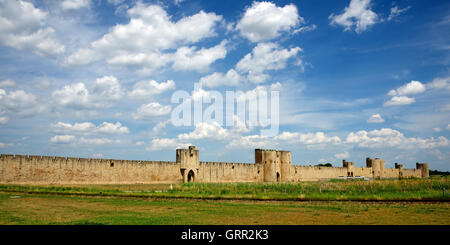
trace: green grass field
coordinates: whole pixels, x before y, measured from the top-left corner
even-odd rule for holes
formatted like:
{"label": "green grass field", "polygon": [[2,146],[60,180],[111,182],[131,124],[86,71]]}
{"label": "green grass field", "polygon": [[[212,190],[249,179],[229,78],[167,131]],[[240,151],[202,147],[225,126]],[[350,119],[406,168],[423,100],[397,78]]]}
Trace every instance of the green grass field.
{"label": "green grass field", "polygon": [[265,200],[342,200],[450,200],[449,185],[447,176],[438,178],[391,180],[373,180],[369,181],[357,180],[333,180],[326,182],[277,183],[192,183],[171,185],[167,184],[127,185],[68,185],[64,186],[56,185],[39,186],[25,185],[0,185],[0,191],[8,191],[47,194],[68,194],[116,196],[151,197],[213,199]]}
{"label": "green grass field", "polygon": [[[194,225],[199,224],[211,225],[228,224],[260,225],[269,224],[346,224],[421,225],[425,224],[450,225],[450,207],[448,192],[448,183],[446,178],[425,179],[354,181],[310,182],[291,184],[198,184],[162,185],[87,185],[55,186],[0,185],[0,224],[128,224]],[[426,200],[439,200],[431,202],[423,202]],[[207,198],[216,198],[222,200],[211,200]]]}
{"label": "green grass field", "polygon": [[232,225],[262,225],[333,224],[347,224],[420,225],[450,225],[450,203],[405,203],[401,202],[385,203],[365,203],[348,201],[312,202],[272,202],[264,201],[170,200],[166,199],[162,200],[131,198],[116,198],[67,196],[32,194],[0,193],[0,225],[22,225],[91,224],[126,225],[134,224],[141,225],[199,225],[219,225],[223,224]]}

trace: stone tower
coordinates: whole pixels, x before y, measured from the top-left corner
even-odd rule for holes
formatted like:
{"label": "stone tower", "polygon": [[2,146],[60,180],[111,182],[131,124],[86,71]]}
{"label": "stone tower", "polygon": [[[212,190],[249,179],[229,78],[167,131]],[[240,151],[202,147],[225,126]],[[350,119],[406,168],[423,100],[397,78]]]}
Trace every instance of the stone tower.
{"label": "stone tower", "polygon": [[397,177],[402,178],[403,176],[403,165],[401,164],[395,163],[395,169],[398,169],[399,173],[399,176]]}
{"label": "stone tower", "polygon": [[343,167],[347,169],[347,176],[350,177],[354,177],[354,162],[348,162],[345,160],[343,160]]}
{"label": "stone tower", "polygon": [[280,155],[281,178],[280,181],[283,182],[287,182],[291,181],[291,171],[290,173],[292,163],[291,152],[289,151],[279,151]]}
{"label": "stone tower", "polygon": [[280,180],[281,176],[281,175],[279,167],[279,162],[277,165],[277,151],[273,150],[255,149],[255,163],[261,163],[263,167],[263,181],[266,182],[276,182],[277,180],[277,173],[278,175]]}
{"label": "stone tower", "polygon": [[420,169],[421,171],[421,176],[422,178],[429,177],[429,167],[427,163],[421,163],[417,162],[416,165],[416,169]]}
{"label": "stone tower", "polygon": [[263,168],[263,182],[288,182],[290,179],[290,170],[292,162],[291,159],[291,152],[289,151],[265,150],[263,149],[255,149],[255,164],[261,164]]}
{"label": "stone tower", "polygon": [[383,178],[384,176],[385,162],[386,161],[379,158],[372,159],[370,158],[366,158],[366,167],[368,168],[372,168],[372,172],[373,178]]}
{"label": "stone tower", "polygon": [[180,164],[180,168],[181,174],[183,177],[183,182],[185,183],[190,182],[194,182],[200,176],[197,176],[199,168],[199,151],[195,149],[197,148],[194,146],[189,146],[188,149],[177,149],[176,152],[176,162]]}

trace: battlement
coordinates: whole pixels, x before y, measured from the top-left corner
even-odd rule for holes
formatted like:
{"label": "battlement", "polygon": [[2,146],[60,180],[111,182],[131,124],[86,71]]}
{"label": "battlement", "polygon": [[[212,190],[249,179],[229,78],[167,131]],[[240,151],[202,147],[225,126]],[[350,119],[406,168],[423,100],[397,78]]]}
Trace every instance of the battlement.
{"label": "battlement", "polygon": [[390,178],[429,177],[429,168],[427,163],[416,163],[416,169],[404,169],[402,164],[395,163],[395,168],[385,168],[385,160],[378,158],[366,158],[366,167],[355,167],[355,163],[343,160],[342,167],[300,166],[292,166],[292,153],[286,150],[266,149],[255,149],[255,162],[251,163],[204,161],[199,162],[199,151],[194,145],[184,149],[176,149],[176,161],[150,161],[88,158],[31,155],[0,154],[0,183],[7,183],[72,184],[122,184],[145,183],[172,183],[195,182],[286,182],[307,181],[349,177]]}

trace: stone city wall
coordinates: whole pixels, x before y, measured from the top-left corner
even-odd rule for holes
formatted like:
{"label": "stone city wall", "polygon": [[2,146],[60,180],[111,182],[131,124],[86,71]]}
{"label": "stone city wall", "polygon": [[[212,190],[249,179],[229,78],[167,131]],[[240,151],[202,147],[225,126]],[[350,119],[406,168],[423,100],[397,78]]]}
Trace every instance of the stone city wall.
{"label": "stone city wall", "polygon": [[255,163],[211,162],[199,162],[199,152],[193,145],[187,149],[176,149],[176,162],[158,161],[144,161],[126,160],[39,156],[11,155],[0,155],[0,183],[31,184],[142,184],[165,183],[204,182],[285,182],[314,181],[349,177],[388,178],[428,177],[429,173],[428,164],[424,163],[416,163],[416,169],[403,169],[403,166],[396,163],[394,168],[385,168],[385,160],[366,158],[366,167],[355,167],[353,162],[343,161],[342,167],[308,166],[292,165],[290,151],[267,150],[255,149]]}

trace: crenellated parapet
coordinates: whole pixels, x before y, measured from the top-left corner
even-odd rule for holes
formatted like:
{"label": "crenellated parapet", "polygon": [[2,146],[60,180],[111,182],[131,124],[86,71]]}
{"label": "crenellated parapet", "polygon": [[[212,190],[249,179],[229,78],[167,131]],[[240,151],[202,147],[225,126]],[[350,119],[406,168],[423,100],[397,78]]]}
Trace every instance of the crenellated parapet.
{"label": "crenellated parapet", "polygon": [[234,183],[239,182],[289,182],[327,180],[338,178],[424,178],[429,177],[429,167],[427,163],[416,163],[416,169],[404,169],[402,164],[395,163],[395,168],[385,168],[385,160],[378,158],[366,158],[366,167],[356,167],[354,162],[342,160],[342,167],[314,166],[302,166],[292,165],[292,153],[288,151],[269,149],[255,149],[255,163],[217,162],[199,162],[199,151],[194,145],[184,149],[176,149],[176,162],[84,158],[72,157],[62,157],[31,155],[0,155],[0,183],[33,184],[134,184],[151,183],[224,182]]}

